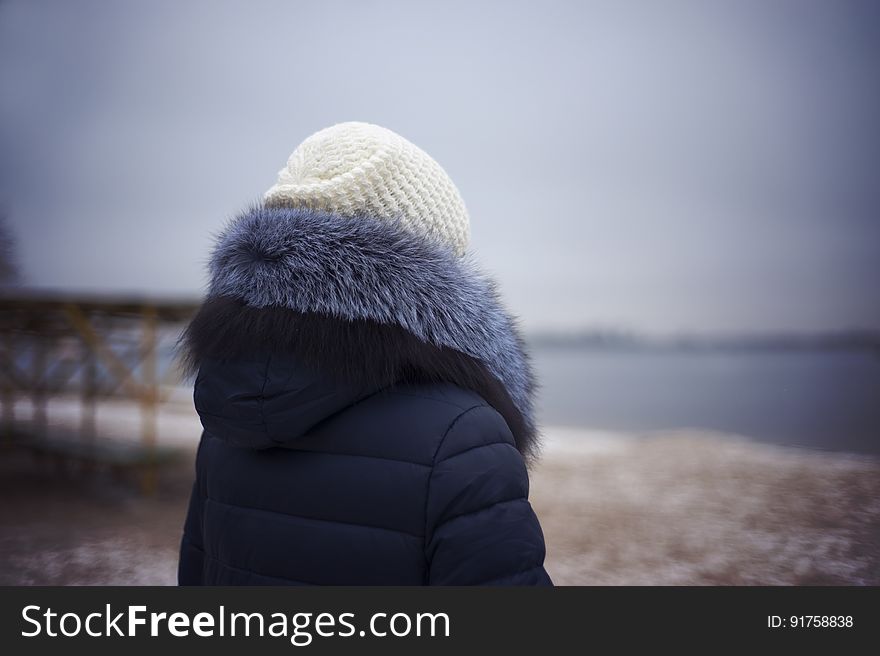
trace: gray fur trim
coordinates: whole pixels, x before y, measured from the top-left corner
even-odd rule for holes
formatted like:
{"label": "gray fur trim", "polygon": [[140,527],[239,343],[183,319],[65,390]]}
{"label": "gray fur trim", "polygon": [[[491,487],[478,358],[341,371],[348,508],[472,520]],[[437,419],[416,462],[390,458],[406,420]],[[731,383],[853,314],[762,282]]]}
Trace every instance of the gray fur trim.
{"label": "gray fur trim", "polygon": [[256,206],[230,221],[218,238],[209,266],[211,277],[209,296],[233,296],[254,307],[280,306],[305,313],[320,313],[347,320],[368,319],[387,324],[397,324],[423,341],[460,351],[481,361],[505,387],[529,429],[534,434],[533,375],[516,323],[503,307],[494,283],[482,274],[468,254],[462,259],[438,242],[408,232],[396,222],[365,217],[347,218],[317,210]]}

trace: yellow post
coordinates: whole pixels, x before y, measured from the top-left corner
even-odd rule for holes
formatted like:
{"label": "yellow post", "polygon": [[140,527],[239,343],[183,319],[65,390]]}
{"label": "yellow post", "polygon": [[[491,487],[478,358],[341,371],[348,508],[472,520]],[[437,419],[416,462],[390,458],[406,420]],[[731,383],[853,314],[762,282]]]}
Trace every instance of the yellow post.
{"label": "yellow post", "polygon": [[96,436],[96,406],[97,384],[97,370],[96,353],[83,336],[82,343],[84,350],[84,366],[82,371],[81,390],[82,399],[81,404],[80,436],[84,440],[94,443]]}
{"label": "yellow post", "polygon": [[32,385],[33,419],[32,423],[35,435],[39,438],[48,438],[47,407],[47,393],[48,382],[46,378],[46,374],[48,355],[48,335],[44,334],[42,324],[40,324],[36,332],[32,377]]}
{"label": "yellow post", "polygon": [[148,460],[144,473],[142,484],[144,494],[152,494],[156,491],[157,467],[156,459],[158,386],[157,381],[157,359],[158,355],[156,346],[157,336],[158,313],[155,305],[145,305],[143,308],[144,326],[142,337],[142,370],[141,383],[142,441],[148,453]]}

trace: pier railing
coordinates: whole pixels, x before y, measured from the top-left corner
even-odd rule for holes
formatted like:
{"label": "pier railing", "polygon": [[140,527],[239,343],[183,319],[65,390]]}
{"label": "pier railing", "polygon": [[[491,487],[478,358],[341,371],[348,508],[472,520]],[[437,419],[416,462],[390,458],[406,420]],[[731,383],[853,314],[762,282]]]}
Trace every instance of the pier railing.
{"label": "pier railing", "polygon": [[[157,434],[158,408],[174,385],[179,384],[180,376],[172,357],[161,357],[159,346],[162,337],[175,338],[184,324],[197,310],[198,302],[191,299],[95,295],[13,288],[0,291],[0,429],[6,441],[74,457],[124,461],[140,468],[142,489],[149,494],[155,489],[158,457]],[[123,398],[137,401],[140,411],[139,453],[133,458],[130,451],[122,458],[109,456],[97,446],[96,403],[108,398]],[[75,436],[69,431],[61,438],[52,435],[47,420],[47,401],[52,395],[77,395],[80,406],[80,421]],[[27,425],[16,419],[16,398],[29,397],[33,410]]]}

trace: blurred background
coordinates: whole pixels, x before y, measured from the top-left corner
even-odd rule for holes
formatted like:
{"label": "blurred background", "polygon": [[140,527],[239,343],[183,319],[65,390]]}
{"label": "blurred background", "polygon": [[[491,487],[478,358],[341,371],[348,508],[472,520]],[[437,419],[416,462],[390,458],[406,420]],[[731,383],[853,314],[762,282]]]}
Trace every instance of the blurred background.
{"label": "blurred background", "polygon": [[349,119],[377,123],[404,135],[438,160],[456,182],[472,216],[472,249],[522,323],[541,384],[539,412],[546,444],[544,459],[532,472],[532,498],[548,539],[547,569],[558,584],[880,584],[880,75],[880,5],[869,0],[438,2],[348,1],[80,2],[0,0],[0,337],[2,341],[3,448],[0,452],[0,583],[172,584],[200,423],[173,360],[174,341],[205,291],[211,239],[236,212],[259,199],[298,142],[318,129]]}

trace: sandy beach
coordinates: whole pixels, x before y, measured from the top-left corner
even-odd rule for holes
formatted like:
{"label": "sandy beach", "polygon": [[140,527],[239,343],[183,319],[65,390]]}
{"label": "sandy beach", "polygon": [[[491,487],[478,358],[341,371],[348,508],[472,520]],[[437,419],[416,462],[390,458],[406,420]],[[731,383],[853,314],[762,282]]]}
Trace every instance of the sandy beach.
{"label": "sandy beach", "polygon": [[[548,549],[546,567],[557,585],[880,584],[880,462],[876,458],[760,444],[743,437],[687,429],[635,435],[552,426],[544,428],[544,457],[532,470],[531,499],[543,525]],[[199,421],[186,402],[166,404],[158,421],[162,445],[179,447],[182,456],[162,469],[158,494],[143,498],[132,481],[120,481],[100,470],[87,476],[62,470],[9,448],[0,461],[0,553],[6,566],[0,572],[0,584],[62,584],[171,585],[175,583],[178,541],[191,483],[194,448],[200,432]],[[138,415],[122,402],[100,408],[99,429],[108,433],[137,435]],[[59,425],[76,425],[78,411],[74,403],[59,401],[50,406],[50,420]],[[29,415],[26,401],[16,407],[18,416]]]}
{"label": "sandy beach", "polygon": [[696,431],[676,431],[634,436],[605,434],[566,429],[548,429],[550,440],[544,459],[532,477],[532,501],[544,527],[548,545],[547,568],[557,583],[587,585],[694,585],[879,584],[880,580],[880,463],[875,459],[761,444],[739,437]]}

